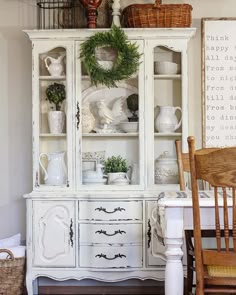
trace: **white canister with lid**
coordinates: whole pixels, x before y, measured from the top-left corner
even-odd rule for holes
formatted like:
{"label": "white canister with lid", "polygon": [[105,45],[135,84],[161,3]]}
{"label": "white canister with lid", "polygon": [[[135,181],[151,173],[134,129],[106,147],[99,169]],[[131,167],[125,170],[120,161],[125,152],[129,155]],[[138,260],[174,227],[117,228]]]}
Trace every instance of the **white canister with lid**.
{"label": "white canister with lid", "polygon": [[177,184],[179,179],[178,174],[178,170],[177,159],[174,157],[170,155],[168,151],[164,151],[156,160],[155,165],[155,184]]}

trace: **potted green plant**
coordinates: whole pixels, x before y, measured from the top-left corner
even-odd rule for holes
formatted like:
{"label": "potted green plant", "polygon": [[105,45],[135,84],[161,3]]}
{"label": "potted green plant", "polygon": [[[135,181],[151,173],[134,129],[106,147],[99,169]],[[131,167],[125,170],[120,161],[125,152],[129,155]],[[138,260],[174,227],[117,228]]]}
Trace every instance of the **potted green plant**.
{"label": "potted green plant", "polygon": [[104,171],[106,175],[107,173],[108,179],[108,184],[124,185],[129,184],[129,179],[127,174],[129,166],[128,165],[127,160],[123,158],[119,155],[120,156],[114,156],[107,158],[104,162]]}
{"label": "potted green plant", "polygon": [[50,133],[56,134],[58,133],[62,133],[64,129],[65,123],[65,115],[64,111],[61,110],[63,101],[67,98],[66,97],[65,85],[58,83],[54,83],[49,85],[46,89],[46,98],[52,106],[52,111],[51,109],[48,113],[48,120]]}

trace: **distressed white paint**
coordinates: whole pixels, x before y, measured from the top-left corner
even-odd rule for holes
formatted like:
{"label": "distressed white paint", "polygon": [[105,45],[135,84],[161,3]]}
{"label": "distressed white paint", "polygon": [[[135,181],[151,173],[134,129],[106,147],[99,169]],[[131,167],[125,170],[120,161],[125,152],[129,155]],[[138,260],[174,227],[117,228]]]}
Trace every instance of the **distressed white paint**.
{"label": "distressed white paint", "polygon": [[33,246],[34,250],[33,261],[33,267],[46,267],[48,266],[53,267],[75,267],[75,250],[77,246],[77,235],[75,229],[75,223],[74,212],[75,204],[73,201],[69,202],[58,201],[57,203],[44,201],[33,201],[33,222],[34,226],[33,237]]}
{"label": "distressed white paint", "polygon": [[[166,148],[174,145],[175,134],[154,134],[154,98],[157,92],[163,91],[158,85],[167,80],[169,88],[173,88],[176,81],[180,84],[177,99],[173,98],[173,103],[180,103],[183,110],[183,125],[182,132],[178,132],[177,137],[187,138],[188,113],[187,102],[188,83],[187,76],[187,46],[189,41],[195,33],[195,29],[130,29],[125,31],[132,42],[136,42],[142,55],[138,76],[139,112],[139,137],[135,145],[128,141],[127,136],[118,135],[128,151],[128,142],[132,149],[127,155],[138,154],[140,178],[140,183],[136,185],[126,185],[122,186],[114,185],[83,185],[81,181],[81,152],[84,147],[83,140],[90,138],[82,136],[76,120],[77,106],[82,104],[82,89],[86,87],[87,78],[81,75],[79,53],[80,43],[99,30],[65,30],[27,31],[33,44],[33,129],[34,143],[33,147],[34,177],[34,191],[27,198],[27,226],[28,230],[27,243],[28,247],[27,284],[29,295],[32,294],[33,282],[37,277],[43,275],[59,280],[72,279],[93,278],[104,281],[117,281],[129,278],[137,278],[142,280],[147,278],[160,279],[164,278],[163,267],[165,259],[164,249],[160,245],[155,230],[156,217],[152,214],[156,205],[154,201],[157,196],[156,192],[164,187],[154,184],[154,163],[155,153],[152,147],[160,145]],[[60,136],[49,135],[44,115],[46,107],[39,102],[43,99],[45,86],[52,81],[40,66],[50,50],[51,55],[55,48],[66,52],[66,75],[55,80],[66,84],[67,96],[66,103],[67,133]],[[67,161],[68,181],[66,186],[48,186],[43,183],[39,168],[38,157],[40,152],[51,152],[59,146],[67,151]],[[181,75],[171,75],[164,77],[153,74],[154,58],[162,56],[174,57],[174,51],[181,59]],[[113,134],[100,135],[93,134],[93,146],[96,142],[101,145],[109,140],[107,150],[113,153],[122,151],[120,146],[116,143],[112,144]],[[167,268],[171,269],[173,257],[167,250]],[[157,51],[155,49],[161,46],[169,49]],[[175,249],[180,251],[182,256],[180,243]],[[168,189],[175,187],[171,185],[167,184]],[[63,274],[57,271],[63,268]],[[125,275],[120,274],[126,270]],[[174,258],[177,263],[179,258]]]}

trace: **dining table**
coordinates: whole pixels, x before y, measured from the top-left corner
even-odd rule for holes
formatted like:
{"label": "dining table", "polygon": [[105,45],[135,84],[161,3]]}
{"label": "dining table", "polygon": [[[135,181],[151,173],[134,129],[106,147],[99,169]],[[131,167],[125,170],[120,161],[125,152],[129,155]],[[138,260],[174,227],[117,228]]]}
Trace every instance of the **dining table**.
{"label": "dining table", "polygon": [[[184,256],[184,231],[193,229],[192,195],[190,190],[185,191],[178,191],[160,192],[157,197],[157,205],[154,209],[153,216],[156,216],[156,233],[159,237],[159,241],[162,240],[165,247],[165,258],[166,262],[165,269],[165,295],[183,295],[184,285],[183,254]],[[201,228],[206,230],[215,229],[214,200],[214,193],[213,189],[208,191],[199,191],[199,199],[201,219]],[[229,208],[229,221],[232,220],[232,200],[230,190],[227,194],[227,199]],[[220,197],[219,201],[220,213],[220,223],[223,224],[223,202],[222,193],[219,191]]]}

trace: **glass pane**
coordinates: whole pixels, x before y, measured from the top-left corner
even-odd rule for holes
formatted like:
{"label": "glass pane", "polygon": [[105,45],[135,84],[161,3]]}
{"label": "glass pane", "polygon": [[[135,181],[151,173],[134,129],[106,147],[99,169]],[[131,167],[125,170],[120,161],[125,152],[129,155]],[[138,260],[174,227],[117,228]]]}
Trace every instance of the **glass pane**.
{"label": "glass pane", "polygon": [[[139,147],[140,143],[139,136],[139,96],[138,91],[139,85],[138,81],[139,77],[137,73],[130,79],[117,83],[117,87],[113,87],[109,88],[104,85],[93,86],[88,75],[87,75],[83,65],[81,66],[82,76],[82,104],[81,115],[82,137],[82,178],[81,180],[83,185],[94,185],[111,187],[115,185],[124,186],[136,185],[140,183],[139,174]],[[98,60],[101,66],[107,69],[113,65],[116,53],[102,49],[98,54]]]}
{"label": "glass pane", "polygon": [[66,48],[58,47],[54,49],[39,55],[39,78],[38,76],[39,91],[38,95],[39,99],[39,153],[39,184],[42,185],[65,186],[67,183],[67,128],[66,120],[67,106],[67,94],[66,83],[67,79],[66,74]]}
{"label": "glass pane", "polygon": [[154,183],[159,185],[162,184],[174,184],[178,183],[178,173],[175,148],[175,141],[177,138],[181,138],[182,130],[181,125],[182,111],[181,107],[182,103],[181,96],[182,96],[181,73],[181,53],[172,51],[165,47],[159,46],[154,49],[154,62],[153,66],[154,70],[154,147]]}

